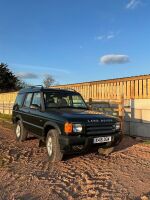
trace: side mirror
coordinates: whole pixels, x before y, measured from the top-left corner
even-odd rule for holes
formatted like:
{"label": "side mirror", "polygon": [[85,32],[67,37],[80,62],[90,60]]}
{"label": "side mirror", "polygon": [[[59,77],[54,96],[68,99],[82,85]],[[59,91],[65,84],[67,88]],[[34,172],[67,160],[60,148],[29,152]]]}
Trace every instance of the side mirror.
{"label": "side mirror", "polygon": [[92,110],[92,106],[91,105],[87,105],[88,109],[88,110]]}
{"label": "side mirror", "polygon": [[30,108],[33,109],[40,110],[40,106],[36,104],[31,104]]}

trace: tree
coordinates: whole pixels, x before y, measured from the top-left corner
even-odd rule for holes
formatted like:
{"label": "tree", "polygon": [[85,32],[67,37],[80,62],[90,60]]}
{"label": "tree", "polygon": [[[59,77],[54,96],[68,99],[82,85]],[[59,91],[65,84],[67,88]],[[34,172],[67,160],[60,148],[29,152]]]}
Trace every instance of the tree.
{"label": "tree", "polygon": [[11,91],[15,91],[22,88],[22,83],[18,78],[18,77],[13,74],[10,69],[9,69],[7,64],[1,63],[0,66],[0,92]]}
{"label": "tree", "polygon": [[43,82],[44,86],[47,88],[55,84],[55,80],[52,75],[48,74],[47,73],[44,77]]}

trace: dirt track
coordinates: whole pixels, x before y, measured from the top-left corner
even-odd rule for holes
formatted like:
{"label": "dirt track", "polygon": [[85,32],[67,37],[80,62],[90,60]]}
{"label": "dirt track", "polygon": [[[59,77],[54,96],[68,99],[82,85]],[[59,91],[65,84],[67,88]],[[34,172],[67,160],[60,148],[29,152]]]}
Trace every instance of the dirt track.
{"label": "dirt track", "polygon": [[[64,161],[55,165],[56,166],[49,165],[45,148],[38,148],[38,139],[30,139],[23,143],[16,142],[13,132],[7,129],[0,127],[0,199],[9,200],[9,199],[30,200],[41,199],[45,200],[50,199],[66,199],[70,200],[75,199],[88,199],[95,200],[93,199],[112,200],[140,199],[147,200],[150,196],[150,145],[141,144],[134,140],[126,137],[123,141],[110,156],[106,157],[100,156],[96,152],[78,156],[70,157],[66,157]],[[145,198],[141,196],[148,196]]]}

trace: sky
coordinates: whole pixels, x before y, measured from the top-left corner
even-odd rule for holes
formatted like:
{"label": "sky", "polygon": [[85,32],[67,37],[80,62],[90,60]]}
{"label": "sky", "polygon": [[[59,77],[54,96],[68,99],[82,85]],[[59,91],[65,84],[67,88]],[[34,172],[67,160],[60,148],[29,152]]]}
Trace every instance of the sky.
{"label": "sky", "polygon": [[109,79],[147,74],[150,74],[150,0],[27,0],[23,1],[17,0],[0,0],[0,62],[7,63],[10,69],[20,78],[30,84],[41,84],[45,75],[48,74],[52,75],[58,84],[65,84]]}

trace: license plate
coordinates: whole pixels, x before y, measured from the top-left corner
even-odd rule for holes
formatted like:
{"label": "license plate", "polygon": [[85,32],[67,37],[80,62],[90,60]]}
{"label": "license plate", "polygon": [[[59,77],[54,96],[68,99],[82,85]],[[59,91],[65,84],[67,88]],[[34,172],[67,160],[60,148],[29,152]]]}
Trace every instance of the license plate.
{"label": "license plate", "polygon": [[109,137],[102,137],[94,138],[93,143],[101,143],[110,142],[111,140],[111,136],[107,136]]}

